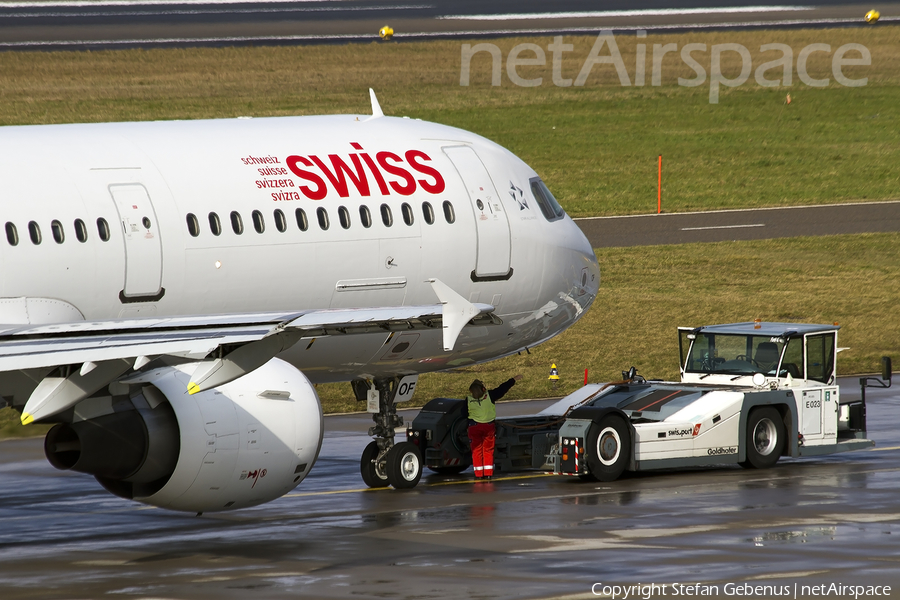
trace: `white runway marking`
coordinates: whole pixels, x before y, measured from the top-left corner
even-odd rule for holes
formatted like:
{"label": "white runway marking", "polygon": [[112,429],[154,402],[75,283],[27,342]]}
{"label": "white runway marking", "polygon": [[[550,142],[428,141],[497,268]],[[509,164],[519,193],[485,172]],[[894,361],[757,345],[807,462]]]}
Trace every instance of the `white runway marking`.
{"label": "white runway marking", "polygon": [[790,12],[808,10],[814,10],[814,7],[802,6],[747,6],[745,7],[721,7],[678,9],[649,9],[605,11],[526,13],[493,14],[471,15],[449,15],[436,17],[440,19],[469,20],[509,20],[532,19],[585,18],[609,18],[654,16],[724,14],[770,12]]}
{"label": "white runway marking", "polygon": [[696,227],[681,228],[681,231],[692,231],[709,230],[730,229],[745,228],[760,227],[764,227],[766,224],[746,224],[744,225],[732,225],[718,226]]}

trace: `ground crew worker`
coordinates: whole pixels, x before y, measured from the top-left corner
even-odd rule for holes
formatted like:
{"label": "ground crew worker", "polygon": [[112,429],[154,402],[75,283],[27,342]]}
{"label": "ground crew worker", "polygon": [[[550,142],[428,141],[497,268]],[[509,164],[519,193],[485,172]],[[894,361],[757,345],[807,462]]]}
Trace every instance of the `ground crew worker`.
{"label": "ground crew worker", "polygon": [[495,402],[504,396],[523,375],[519,374],[492,390],[488,391],[484,383],[476,379],[469,387],[470,394],[467,398],[468,420],[468,434],[472,450],[472,456],[476,480],[490,480],[493,475],[493,458],[496,432],[495,425],[496,411]]}

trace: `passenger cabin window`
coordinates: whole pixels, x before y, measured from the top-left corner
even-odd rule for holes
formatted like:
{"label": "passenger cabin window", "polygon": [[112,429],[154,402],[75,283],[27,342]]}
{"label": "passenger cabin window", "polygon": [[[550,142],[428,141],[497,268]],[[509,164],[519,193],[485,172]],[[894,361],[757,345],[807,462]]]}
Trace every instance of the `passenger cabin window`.
{"label": "passenger cabin window", "polygon": [[325,208],[319,207],[317,210],[317,217],[319,225],[322,230],[327,230],[330,225],[329,218],[327,212]]}
{"label": "passenger cabin window", "polygon": [[349,229],[351,225],[350,216],[348,209],[341,205],[338,209],[340,223],[343,229]]}
{"label": "passenger cabin window", "polygon": [[200,229],[199,222],[196,216],[192,213],[187,213],[186,220],[189,233],[192,237],[198,237],[200,233]]}
{"label": "passenger cabin window", "polygon": [[34,245],[38,245],[41,243],[42,239],[40,228],[38,224],[34,221],[30,221],[28,226],[30,238]]}
{"label": "passenger cabin window", "polygon": [[230,218],[231,222],[234,233],[238,235],[242,234],[244,229],[241,215],[236,211],[231,211]]}
{"label": "passenger cabin window", "polygon": [[565,216],[565,212],[542,180],[538,178],[532,178],[530,182],[532,193],[544,217],[549,221],[559,220]]}
{"label": "passenger cabin window", "polygon": [[412,207],[407,203],[403,203],[401,206],[401,210],[404,222],[409,226],[413,225],[414,220],[414,216]]}
{"label": "passenger cabin window", "polygon": [[264,218],[262,214],[259,210],[254,210],[252,213],[252,218],[255,230],[260,234],[264,233],[265,227]]}
{"label": "passenger cabin window", "polygon": [[210,229],[214,236],[219,236],[222,232],[222,228],[220,219],[216,212],[209,212],[208,218]]}
{"label": "passenger cabin window", "polygon": [[103,217],[97,219],[98,234],[102,242],[106,242],[110,240],[110,229],[108,223]]}
{"label": "passenger cabin window", "polygon": [[279,209],[275,209],[273,214],[277,230],[282,233],[286,232],[287,228],[287,223],[286,218],[283,212]]}
{"label": "passenger cabin window", "polygon": [[382,204],[380,208],[383,223],[387,227],[392,226],[393,222],[392,212],[390,208],[387,204]]}
{"label": "passenger cabin window", "polygon": [[443,201],[443,212],[447,223],[452,224],[455,222],[455,213],[454,209],[452,205],[449,201]]}
{"label": "passenger cabin window", "polygon": [[362,204],[359,209],[360,218],[362,225],[366,228],[371,227],[372,223],[372,219],[370,211],[368,207]]}
{"label": "passenger cabin window", "polygon": [[422,203],[422,209],[425,222],[429,225],[434,224],[435,220],[435,214],[432,206],[428,201]]}
{"label": "passenger cabin window", "polygon": [[77,240],[81,243],[85,243],[88,238],[88,234],[86,225],[84,221],[80,219],[75,219],[74,223],[74,227]]}
{"label": "passenger cabin window", "polygon": [[308,230],[308,223],[307,216],[305,212],[302,208],[297,208],[295,212],[296,221],[299,229],[304,232]]}
{"label": "passenger cabin window", "polygon": [[65,238],[64,230],[61,222],[57,220],[53,220],[51,223],[51,232],[54,239],[56,243],[61,244],[64,242]]}
{"label": "passenger cabin window", "polygon": [[6,234],[8,242],[12,247],[18,245],[19,241],[17,230],[15,224],[11,222],[7,222],[5,226]]}

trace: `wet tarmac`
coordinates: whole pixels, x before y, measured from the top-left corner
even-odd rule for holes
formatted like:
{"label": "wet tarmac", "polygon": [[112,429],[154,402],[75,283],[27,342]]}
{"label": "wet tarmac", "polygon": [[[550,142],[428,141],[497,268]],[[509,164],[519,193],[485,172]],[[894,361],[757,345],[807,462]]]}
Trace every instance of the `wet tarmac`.
{"label": "wet tarmac", "polygon": [[[705,584],[715,597],[730,597],[726,583],[768,587],[760,592],[824,584],[900,585],[900,389],[868,389],[868,435],[878,443],[876,449],[811,459],[785,460],[765,472],[726,468],[641,474],[604,484],[533,473],[504,474],[492,483],[472,483],[470,472],[456,477],[429,476],[413,491],[365,490],[358,473],[358,459],[367,442],[368,415],[328,416],[322,456],[310,476],[293,494],[255,509],[197,516],[163,511],[109,496],[90,477],[56,471],[43,458],[40,439],[0,442],[0,594],[3,599],[184,598],[592,598],[593,584]],[[502,412],[532,414],[548,403],[503,403]],[[842,380],[844,399],[860,394],[857,378]],[[674,596],[669,586],[653,598]]]}

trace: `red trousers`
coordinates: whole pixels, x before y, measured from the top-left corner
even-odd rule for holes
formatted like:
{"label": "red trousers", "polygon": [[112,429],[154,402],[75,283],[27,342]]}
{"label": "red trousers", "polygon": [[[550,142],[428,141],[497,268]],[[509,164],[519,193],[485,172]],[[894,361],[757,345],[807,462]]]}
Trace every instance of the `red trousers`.
{"label": "red trousers", "polygon": [[496,429],[495,425],[492,421],[491,423],[480,423],[468,427],[468,435],[471,443],[473,464],[476,478],[480,478],[493,475],[493,459],[495,444]]}

